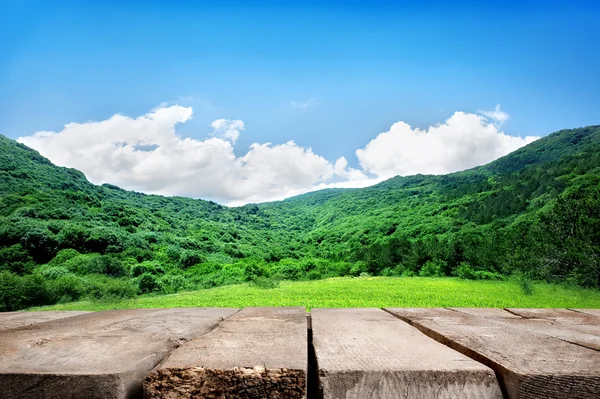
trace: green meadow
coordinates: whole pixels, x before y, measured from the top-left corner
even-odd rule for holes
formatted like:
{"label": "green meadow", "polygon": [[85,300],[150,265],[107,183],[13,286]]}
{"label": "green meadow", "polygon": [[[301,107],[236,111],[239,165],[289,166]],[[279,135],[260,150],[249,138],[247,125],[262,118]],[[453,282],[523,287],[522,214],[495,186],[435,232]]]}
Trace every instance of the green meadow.
{"label": "green meadow", "polygon": [[493,307],[501,308],[510,307],[600,308],[600,293],[596,290],[588,290],[544,283],[533,283],[526,294],[521,283],[515,280],[503,281],[476,281],[451,278],[391,277],[364,277],[354,278],[344,277],[321,280],[293,282],[284,281],[274,288],[263,288],[248,284],[233,285],[167,295],[143,295],[130,300],[108,301],[80,301],[39,308],[33,310],[87,310],[96,311],[109,309],[136,308],[209,307],[288,306],[302,306],[308,309],[318,307]]}

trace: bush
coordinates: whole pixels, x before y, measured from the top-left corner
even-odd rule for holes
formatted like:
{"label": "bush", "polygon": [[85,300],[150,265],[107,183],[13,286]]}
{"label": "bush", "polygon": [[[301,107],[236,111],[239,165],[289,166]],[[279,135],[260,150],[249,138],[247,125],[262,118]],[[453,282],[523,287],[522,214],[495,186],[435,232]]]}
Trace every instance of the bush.
{"label": "bush", "polygon": [[317,280],[322,278],[322,275],[320,271],[318,270],[311,270],[306,274],[306,278],[309,280]]}
{"label": "bush", "polygon": [[276,275],[282,279],[295,281],[300,279],[304,277],[305,273],[304,269],[300,262],[295,259],[287,258],[281,260],[273,265],[273,274]]}
{"label": "bush", "polygon": [[454,272],[456,276],[462,279],[479,280],[503,280],[506,278],[499,273],[490,271],[480,270],[475,270],[466,262],[461,262]]}
{"label": "bush", "polygon": [[435,261],[429,260],[422,266],[419,272],[419,276],[424,277],[439,277],[444,275],[442,271],[446,266],[445,261]]}
{"label": "bush", "polygon": [[23,248],[21,244],[16,244],[9,247],[3,248],[0,249],[0,270],[4,270],[19,274],[20,275],[31,273],[35,266],[35,262],[28,252]]}
{"label": "bush", "polygon": [[71,273],[66,267],[60,266],[55,266],[45,265],[40,267],[35,271],[48,280],[52,280],[71,274]]}
{"label": "bush", "polygon": [[138,277],[145,273],[156,275],[165,273],[164,269],[156,262],[147,261],[140,264],[136,264],[132,266],[131,265],[130,274],[131,277]]}
{"label": "bush", "polygon": [[113,277],[120,277],[128,275],[128,269],[126,265],[121,262],[119,258],[114,255],[84,254],[76,256],[63,263],[63,266],[72,272],[82,275],[97,274],[101,274]]}
{"label": "bush", "polygon": [[475,272],[471,265],[466,262],[461,262],[455,270],[454,272],[455,276],[456,276],[462,279],[475,279],[474,274]]}
{"label": "bush", "polygon": [[134,246],[126,248],[122,253],[122,256],[127,257],[134,258],[137,262],[141,262],[148,261],[154,259],[154,252],[148,248],[132,247]]}
{"label": "bush", "polygon": [[180,261],[181,253],[182,251],[180,247],[174,245],[170,245],[167,247],[166,254],[167,256],[170,260],[178,262]]}
{"label": "bush", "polygon": [[69,273],[68,273],[46,282],[51,303],[63,303],[78,300],[86,294],[86,288],[81,278]]}
{"label": "bush", "polygon": [[62,264],[71,259],[79,255],[81,255],[77,250],[70,248],[66,248],[68,249],[63,249],[59,251],[56,255],[49,263],[49,264],[58,265]]}
{"label": "bush", "polygon": [[0,273],[0,312],[5,311],[13,311],[23,309],[32,306],[47,304],[49,301],[48,294],[44,279],[38,275],[33,275],[19,276],[13,273],[4,271]]}
{"label": "bush", "polygon": [[505,276],[501,275],[500,273],[487,271],[475,271],[473,274],[473,279],[478,280],[493,280],[498,281],[505,280]]}
{"label": "bush", "polygon": [[28,231],[21,237],[21,244],[38,263],[46,263],[56,255],[58,248],[58,242],[52,233],[46,229],[39,228],[35,228]]}
{"label": "bush", "polygon": [[186,289],[189,285],[184,276],[180,275],[164,275],[160,280],[160,285],[162,286],[163,292],[168,293],[174,293]]}
{"label": "bush", "polygon": [[351,268],[349,274],[353,276],[358,276],[362,274],[363,273],[367,273],[368,275],[369,269],[367,263],[363,261],[358,261],[354,263],[354,264]]}
{"label": "bush", "polygon": [[184,250],[181,255],[180,261],[181,267],[185,269],[191,267],[195,265],[203,262],[203,259],[200,253],[196,251],[188,250]]}
{"label": "bush", "polygon": [[86,287],[86,295],[92,299],[107,300],[132,298],[136,296],[137,292],[137,287],[133,285],[132,280],[125,278],[113,278],[102,275],[91,275],[81,279]]}
{"label": "bush", "polygon": [[138,286],[141,293],[146,294],[144,293],[160,292],[162,289],[161,285],[158,280],[155,276],[149,273],[145,273],[140,276]]}

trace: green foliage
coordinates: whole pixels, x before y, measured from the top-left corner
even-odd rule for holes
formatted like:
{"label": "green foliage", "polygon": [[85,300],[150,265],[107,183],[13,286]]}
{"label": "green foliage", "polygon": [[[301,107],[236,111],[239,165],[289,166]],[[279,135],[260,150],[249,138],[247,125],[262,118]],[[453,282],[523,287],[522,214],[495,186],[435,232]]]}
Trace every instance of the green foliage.
{"label": "green foliage", "polygon": [[419,275],[421,277],[438,277],[443,276],[443,271],[447,263],[443,261],[436,261],[428,260],[421,268]]}
{"label": "green foliage", "polygon": [[35,263],[33,259],[29,254],[22,246],[21,244],[16,244],[11,246],[0,248],[0,271],[9,271],[21,275],[31,273],[35,267]]}
{"label": "green foliage", "polygon": [[162,288],[160,283],[158,279],[153,275],[149,273],[144,273],[139,277],[139,281],[138,286],[141,293],[145,293],[160,292]]}
{"label": "green foliage", "polygon": [[5,271],[0,272],[0,311],[12,311],[21,309],[32,306],[40,305],[48,303],[48,294],[44,279],[37,274],[21,276]]}
{"label": "green foliage", "polygon": [[[32,150],[0,135],[0,271],[6,284],[1,286],[5,309],[19,309],[33,304],[89,298],[127,297],[139,293],[173,292],[258,281],[311,280],[342,276],[453,276],[473,280],[499,280],[518,273],[534,279],[600,289],[600,126],[556,132],[486,166],[443,176],[399,176],[365,189],[335,189],[308,193],[282,201],[229,208],[207,201],[177,197],[171,198],[130,192],[111,185],[93,186],[76,170],[57,167]],[[39,287],[37,295],[29,287]]]}

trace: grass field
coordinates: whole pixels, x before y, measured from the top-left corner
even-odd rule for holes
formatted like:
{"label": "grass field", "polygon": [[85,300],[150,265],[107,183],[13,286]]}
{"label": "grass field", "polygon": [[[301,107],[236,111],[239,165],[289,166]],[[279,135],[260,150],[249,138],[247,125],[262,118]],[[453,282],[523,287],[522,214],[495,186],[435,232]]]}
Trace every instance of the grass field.
{"label": "grass field", "polygon": [[535,283],[533,293],[527,296],[516,281],[470,281],[453,278],[383,277],[363,277],[361,278],[335,278],[323,280],[296,282],[283,282],[276,288],[267,289],[246,285],[227,286],[210,289],[159,296],[142,296],[132,300],[112,302],[92,302],[86,301],[61,304],[37,309],[52,310],[97,310],[127,308],[209,307],[285,306],[324,307],[547,307],[600,308],[600,291],[585,290],[541,283]]}

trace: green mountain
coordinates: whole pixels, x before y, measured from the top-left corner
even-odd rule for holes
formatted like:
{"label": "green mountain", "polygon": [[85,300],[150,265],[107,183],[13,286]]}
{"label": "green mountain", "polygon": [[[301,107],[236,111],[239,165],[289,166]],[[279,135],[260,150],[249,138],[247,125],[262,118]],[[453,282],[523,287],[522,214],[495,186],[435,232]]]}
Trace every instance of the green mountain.
{"label": "green mountain", "polygon": [[600,288],[600,125],[556,132],[487,165],[448,175],[396,177],[369,188],[324,190],[276,202],[228,208],[209,201],[149,195],[124,190],[112,185],[93,186],[78,170],[57,167],[34,150],[0,135],[0,311],[81,298],[125,297],[150,292],[172,292],[247,281],[265,285],[276,279],[313,279],[344,275],[454,275],[464,278],[500,279],[514,273],[533,278]]}

